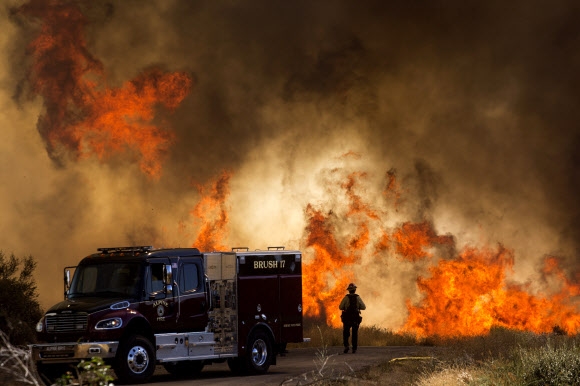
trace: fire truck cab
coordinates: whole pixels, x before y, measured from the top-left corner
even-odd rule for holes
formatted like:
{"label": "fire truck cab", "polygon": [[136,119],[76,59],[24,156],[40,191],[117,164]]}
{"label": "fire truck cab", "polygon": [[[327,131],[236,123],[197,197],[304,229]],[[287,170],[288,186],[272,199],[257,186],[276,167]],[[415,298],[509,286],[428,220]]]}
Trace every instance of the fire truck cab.
{"label": "fire truck cab", "polygon": [[[194,375],[213,362],[227,361],[231,371],[256,374],[265,373],[287,343],[303,341],[301,252],[286,250],[282,247],[270,247],[266,250],[250,251],[246,248],[237,248],[229,252],[201,252],[194,248],[160,249],[145,247],[99,248],[98,252],[82,259],[78,266],[65,268],[65,300],[51,307],[37,324],[38,344],[31,345],[32,355],[41,373],[49,373],[54,366],[99,357],[110,363],[120,381],[131,383],[145,383],[152,375],[158,363],[172,374]],[[70,281],[71,268],[75,273]]]}

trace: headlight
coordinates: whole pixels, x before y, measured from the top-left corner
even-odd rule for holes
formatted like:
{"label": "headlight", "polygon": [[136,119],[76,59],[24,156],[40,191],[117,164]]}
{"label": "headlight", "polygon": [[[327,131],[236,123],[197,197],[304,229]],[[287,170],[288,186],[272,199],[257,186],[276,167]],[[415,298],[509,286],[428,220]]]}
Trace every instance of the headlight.
{"label": "headlight", "polygon": [[36,325],[36,331],[40,333],[41,332],[43,331],[44,327],[44,317],[42,317],[38,323]]}
{"label": "headlight", "polygon": [[104,329],[113,329],[120,328],[122,325],[122,319],[120,318],[112,318],[108,319],[102,320],[96,323],[95,328],[95,329],[99,330]]}

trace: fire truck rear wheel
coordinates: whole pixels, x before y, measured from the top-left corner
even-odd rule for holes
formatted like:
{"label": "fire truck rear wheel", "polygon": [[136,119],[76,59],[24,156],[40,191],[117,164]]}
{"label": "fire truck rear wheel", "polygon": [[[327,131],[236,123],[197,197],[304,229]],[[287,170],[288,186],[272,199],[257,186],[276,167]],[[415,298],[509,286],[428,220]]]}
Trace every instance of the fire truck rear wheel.
{"label": "fire truck rear wheel", "polygon": [[138,335],[134,335],[129,337],[126,341],[122,342],[118,351],[114,368],[117,376],[122,383],[141,383],[145,382],[152,376],[155,369],[155,354],[153,346],[149,340],[142,336]]}
{"label": "fire truck rear wheel", "polygon": [[274,354],[271,340],[268,334],[263,331],[257,331],[253,333],[248,341],[247,352],[247,369],[250,374],[261,374],[266,373],[272,362]]}

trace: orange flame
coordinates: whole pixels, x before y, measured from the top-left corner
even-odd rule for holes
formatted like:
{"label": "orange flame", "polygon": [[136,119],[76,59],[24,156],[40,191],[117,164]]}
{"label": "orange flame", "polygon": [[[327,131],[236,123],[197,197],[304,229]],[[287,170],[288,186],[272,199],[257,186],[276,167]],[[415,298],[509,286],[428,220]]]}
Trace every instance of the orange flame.
{"label": "orange flame", "polygon": [[364,203],[362,199],[359,195],[355,193],[355,189],[357,184],[357,179],[366,177],[368,173],[360,172],[354,172],[347,176],[347,181],[341,184],[341,186],[344,190],[349,200],[349,210],[346,216],[351,216],[357,214],[363,214],[367,216],[372,219],[378,219],[378,215],[366,204]]}
{"label": "orange flame", "polygon": [[506,284],[506,271],[512,268],[514,260],[513,252],[500,246],[497,251],[487,249],[481,250],[470,248],[466,249],[454,260],[441,260],[438,265],[430,268],[431,277],[418,279],[418,286],[426,296],[418,306],[413,306],[408,302],[409,317],[402,331],[414,332],[421,337],[434,335],[447,336],[466,335],[466,336],[487,334],[492,326],[500,326],[539,333],[551,332],[557,325],[569,334],[577,334],[580,329],[580,315],[570,296],[577,295],[577,285],[571,292],[569,283],[564,282],[562,292],[554,296],[535,296],[526,292],[523,286]]}
{"label": "orange flame", "polygon": [[[542,272],[547,288],[553,288],[555,283],[561,286],[556,292],[544,290],[542,295],[534,295],[528,287],[509,282],[507,277],[514,265],[514,252],[500,245],[499,248],[466,248],[459,253],[455,252],[455,238],[451,235],[438,235],[431,221],[405,222],[391,229],[386,227],[385,213],[374,209],[356,192],[358,182],[366,176],[364,172],[348,173],[344,182],[339,183],[349,201],[345,208],[337,206],[325,212],[309,204],[305,212],[308,224],[305,230],[305,245],[313,250],[313,258],[303,264],[303,298],[305,315],[324,318],[329,326],[340,327],[338,303],[344,294],[348,282],[357,280],[358,273],[380,268],[388,264],[388,258],[395,258],[406,264],[428,264],[428,277],[417,277],[417,288],[425,297],[416,305],[407,300],[408,318],[400,331],[415,333],[419,338],[433,335],[446,336],[478,335],[488,333],[493,325],[540,333],[552,331],[556,326],[569,334],[580,333],[580,314],[576,298],[580,293],[580,274],[573,280],[569,279],[560,267],[559,259],[552,257],[546,258]],[[385,199],[396,207],[402,197],[393,169],[386,174]],[[356,224],[355,237],[344,231],[345,226]],[[368,262],[361,258],[366,250],[372,255],[373,260]],[[368,305],[373,303],[372,293],[368,290],[365,300]],[[337,204],[341,200],[329,200]]]}
{"label": "orange flame", "polygon": [[103,64],[88,51],[84,36],[84,27],[89,23],[76,3],[61,1],[42,1],[34,0],[20,7],[16,13],[41,21],[40,34],[28,45],[33,61],[29,78],[32,88],[32,93],[43,97],[45,110],[39,118],[38,128],[50,156],[58,162],[61,158],[63,149],[77,159],[95,155],[101,160],[123,151],[130,150],[138,155],[141,170],[150,177],[157,178],[161,175],[161,160],[173,139],[173,133],[154,125],[155,109],[160,105],[171,111],[178,107],[190,90],[192,81],[188,74],[182,73],[163,74],[158,68],[145,71],[133,80],[125,83],[121,88],[108,88],[104,83]]}
{"label": "orange flame", "polygon": [[431,223],[426,221],[421,223],[414,223],[406,222],[398,229],[394,231],[393,235],[396,245],[396,252],[402,257],[413,262],[425,258],[429,258],[434,255],[428,250],[435,244],[442,244],[453,245],[454,241],[452,236],[437,236],[433,228]]}
{"label": "orange flame", "polygon": [[347,176],[345,181],[339,184],[344,191],[349,203],[346,212],[346,222],[350,222],[356,229],[354,235],[342,242],[338,242],[337,229],[333,224],[342,221],[332,210],[326,214],[309,204],[305,211],[307,217],[306,236],[305,246],[312,248],[313,256],[310,262],[303,262],[303,299],[305,316],[323,317],[329,325],[337,327],[341,324],[338,306],[350,281],[355,281],[354,266],[361,258],[361,252],[370,242],[369,220],[378,220],[378,214],[368,206],[356,192],[359,180],[367,177],[366,173],[352,173]]}
{"label": "orange flame", "polygon": [[[305,315],[321,318],[330,326],[337,327],[341,325],[338,306],[349,282],[356,281],[358,272],[376,269],[387,264],[389,258],[393,257],[406,264],[428,264],[428,276],[417,278],[417,288],[425,297],[416,305],[407,300],[408,317],[401,330],[422,337],[438,335],[443,337],[487,334],[494,325],[540,333],[553,331],[556,327],[570,334],[580,333],[580,316],[576,299],[580,292],[579,276],[571,281],[560,267],[560,259],[547,256],[541,274],[547,286],[553,287],[555,282],[561,286],[555,293],[535,295],[525,286],[508,282],[508,275],[512,270],[515,258],[513,251],[500,245],[496,248],[466,248],[459,253],[455,253],[455,241],[452,235],[438,235],[432,223],[427,221],[417,223],[405,222],[392,229],[385,228],[384,212],[373,209],[357,192],[366,172],[346,173],[343,181],[337,183],[348,202],[343,209],[338,203],[342,200],[331,200],[336,206],[327,211],[308,203],[305,209],[306,224],[303,244],[306,248],[303,263],[303,306]],[[202,198],[192,213],[202,223],[194,245],[203,250],[223,250],[228,218],[225,202],[229,195],[228,185],[231,174],[225,172],[207,187],[199,187]],[[365,302],[370,306],[378,292],[367,291]],[[362,257],[368,250],[374,259],[369,262]],[[386,178],[392,183],[393,175],[387,173]],[[333,169],[333,176],[342,171]],[[441,254],[449,255],[453,255],[445,259]]]}
{"label": "orange flame", "polygon": [[349,283],[355,278],[353,272],[344,272],[344,266],[352,265],[357,261],[357,257],[344,251],[339,245],[333,234],[334,230],[331,221],[333,214],[329,212],[326,216],[320,211],[315,209],[309,204],[306,209],[306,214],[308,218],[308,224],[306,228],[308,234],[306,244],[313,249],[314,257],[311,263],[303,262],[303,302],[305,315],[317,317],[323,316],[328,324],[332,326],[337,326],[341,324],[338,308],[341,297]]}
{"label": "orange flame", "polygon": [[227,237],[227,227],[229,219],[225,202],[229,196],[229,181],[232,175],[229,171],[223,171],[221,175],[207,186],[198,186],[198,191],[202,197],[191,213],[200,224],[198,233],[192,246],[197,248],[202,251],[228,250],[224,242]]}
{"label": "orange flame", "polygon": [[379,254],[384,253],[390,250],[391,238],[391,237],[386,231],[382,230],[381,229],[381,234],[378,240],[375,245],[375,248],[373,254],[374,256],[378,256]]}
{"label": "orange flame", "polygon": [[[544,266],[542,270],[545,279],[548,278],[553,278],[557,281],[563,284],[562,292],[559,296],[576,296],[580,295],[580,284],[574,284],[568,278],[560,267],[560,258],[551,256],[547,256],[544,261]],[[576,281],[580,283],[580,272],[576,272]]]}

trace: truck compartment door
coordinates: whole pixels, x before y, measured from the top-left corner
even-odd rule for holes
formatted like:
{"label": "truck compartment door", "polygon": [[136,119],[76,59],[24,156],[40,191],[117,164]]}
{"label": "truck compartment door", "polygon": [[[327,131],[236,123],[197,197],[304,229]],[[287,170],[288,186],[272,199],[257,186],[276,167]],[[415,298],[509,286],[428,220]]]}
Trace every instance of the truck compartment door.
{"label": "truck compartment door", "polygon": [[281,330],[281,341],[286,343],[295,342],[303,342],[303,335],[302,296],[302,283],[301,276],[293,275],[279,275],[280,293],[280,308]]}
{"label": "truck compartment door", "polygon": [[277,334],[280,324],[279,313],[278,278],[275,276],[253,276],[249,277],[239,277],[239,287],[238,291],[239,297],[239,318],[241,323],[240,330],[240,337],[247,336],[251,327],[258,323],[266,323]]}
{"label": "truck compartment door", "polygon": [[161,362],[200,359],[206,359],[214,356],[214,334],[202,332],[196,332],[192,333],[177,333],[159,334],[155,335],[157,348],[156,358]]}

